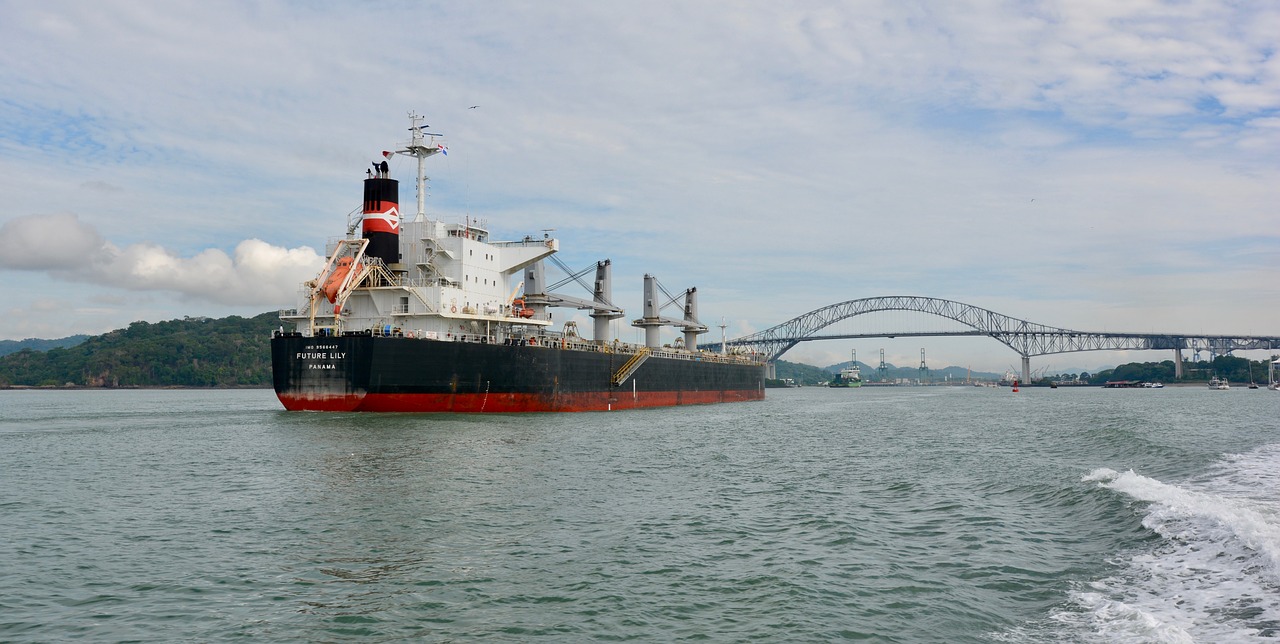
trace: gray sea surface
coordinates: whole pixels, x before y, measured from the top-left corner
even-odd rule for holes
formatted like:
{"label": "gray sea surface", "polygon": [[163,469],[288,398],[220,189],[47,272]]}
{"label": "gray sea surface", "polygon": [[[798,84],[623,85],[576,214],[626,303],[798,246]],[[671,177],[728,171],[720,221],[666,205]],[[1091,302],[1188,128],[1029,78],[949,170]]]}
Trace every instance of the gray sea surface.
{"label": "gray sea surface", "polygon": [[1270,640],[1280,636],[1280,393],[1262,390],[1060,388],[868,387],[771,390],[763,402],[599,413],[508,415],[329,414],[284,412],[268,390],[0,391],[0,641],[253,641],[258,642],[523,641],[1217,642]]}

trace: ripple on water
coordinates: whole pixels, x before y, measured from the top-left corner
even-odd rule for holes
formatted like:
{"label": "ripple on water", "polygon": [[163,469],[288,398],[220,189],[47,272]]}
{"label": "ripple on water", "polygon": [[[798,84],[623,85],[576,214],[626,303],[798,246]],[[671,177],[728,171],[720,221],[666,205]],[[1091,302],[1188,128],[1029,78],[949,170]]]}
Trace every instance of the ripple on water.
{"label": "ripple on water", "polygon": [[[269,392],[121,392],[83,397],[56,391],[8,398],[0,409],[0,507],[6,517],[6,538],[0,541],[0,640],[51,641],[75,638],[150,641],[245,639],[275,641],[506,640],[672,640],[1103,641],[1125,618],[1104,615],[1160,615],[1137,600],[1138,579],[1167,569],[1137,565],[1163,555],[1144,502],[1081,478],[1099,468],[1140,472],[1156,481],[1213,481],[1245,497],[1270,481],[1247,450],[1265,443],[1266,410],[1245,396],[1228,405],[1188,392],[1160,391],[1161,400],[1108,391],[1007,392],[889,388],[868,391],[788,390],[759,403],[621,413],[483,417],[282,413]],[[1280,621],[1271,606],[1239,595],[1206,615],[1268,634]],[[1194,635],[1196,629],[1164,615],[1167,624]],[[1225,462],[1221,451],[1235,449],[1241,457]]]}

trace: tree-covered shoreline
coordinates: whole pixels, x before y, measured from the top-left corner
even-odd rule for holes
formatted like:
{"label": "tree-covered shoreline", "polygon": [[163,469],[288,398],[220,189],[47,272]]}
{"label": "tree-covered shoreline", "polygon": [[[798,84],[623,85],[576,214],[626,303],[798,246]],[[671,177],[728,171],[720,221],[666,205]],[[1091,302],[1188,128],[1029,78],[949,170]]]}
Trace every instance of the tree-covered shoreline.
{"label": "tree-covered shoreline", "polygon": [[0,387],[164,388],[169,387],[266,387],[271,385],[270,345],[271,330],[279,326],[278,314],[271,312],[248,318],[233,316],[219,319],[187,318],[156,323],[134,322],[126,328],[91,337],[76,346],[39,351],[26,349],[0,358]]}
{"label": "tree-covered shoreline", "polygon": [[1176,366],[1173,360],[1157,362],[1128,363],[1090,375],[1087,380],[1091,384],[1101,385],[1111,381],[1128,381],[1174,383],[1206,383],[1213,377],[1227,380],[1232,383],[1245,383],[1254,382],[1264,386],[1267,382],[1269,362],[1277,357],[1259,361],[1228,355],[1220,355],[1209,361],[1183,362],[1183,378],[1176,379]]}

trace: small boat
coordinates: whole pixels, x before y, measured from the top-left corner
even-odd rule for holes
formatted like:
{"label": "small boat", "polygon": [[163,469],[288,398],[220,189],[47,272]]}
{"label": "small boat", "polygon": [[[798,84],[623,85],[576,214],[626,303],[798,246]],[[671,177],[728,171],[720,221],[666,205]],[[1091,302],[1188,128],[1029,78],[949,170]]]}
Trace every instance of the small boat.
{"label": "small boat", "polygon": [[1220,379],[1215,376],[1209,380],[1208,385],[1209,389],[1214,390],[1230,390],[1229,382],[1225,379]]}
{"label": "small boat", "polygon": [[1141,381],[1122,380],[1120,381],[1106,381],[1103,386],[1106,388],[1142,388],[1146,386]]}
{"label": "small boat", "polygon": [[1280,360],[1272,361],[1269,366],[1268,383],[1268,389],[1275,391],[1280,391],[1280,381],[1277,376],[1276,371],[1276,365],[1280,364]]}

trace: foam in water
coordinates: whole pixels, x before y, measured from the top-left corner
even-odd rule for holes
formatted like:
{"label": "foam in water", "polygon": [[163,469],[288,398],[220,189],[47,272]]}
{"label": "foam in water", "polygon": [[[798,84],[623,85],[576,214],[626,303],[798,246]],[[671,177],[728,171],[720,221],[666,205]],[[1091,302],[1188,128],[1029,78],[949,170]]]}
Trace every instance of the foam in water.
{"label": "foam in water", "polygon": [[1280,446],[1269,446],[1250,453],[1228,457],[1205,479],[1176,486],[1131,471],[1095,470],[1081,480],[1099,483],[1098,488],[1115,492],[1137,501],[1148,503],[1142,525],[1160,537],[1148,550],[1130,553],[1117,560],[1117,575],[1096,581],[1072,593],[1073,610],[1061,612],[1053,618],[1073,630],[1084,630],[1113,642],[1156,642],[1239,641],[1280,636],[1280,502],[1273,484],[1280,465]]}

